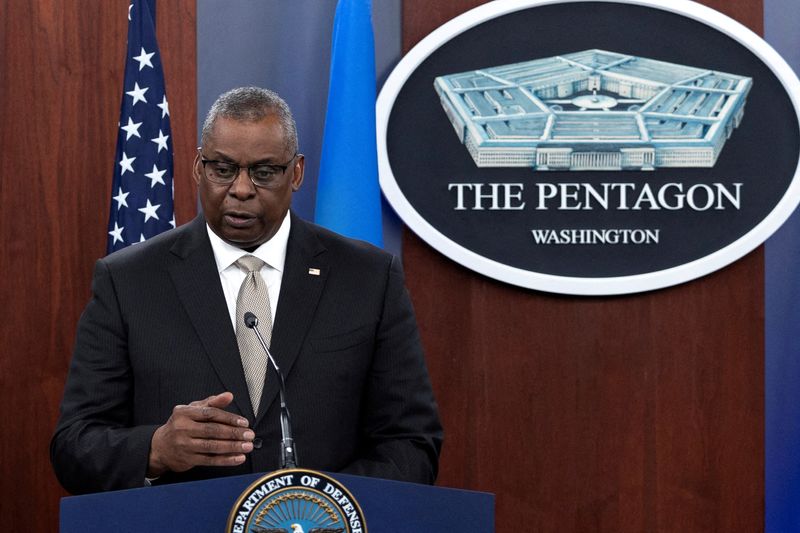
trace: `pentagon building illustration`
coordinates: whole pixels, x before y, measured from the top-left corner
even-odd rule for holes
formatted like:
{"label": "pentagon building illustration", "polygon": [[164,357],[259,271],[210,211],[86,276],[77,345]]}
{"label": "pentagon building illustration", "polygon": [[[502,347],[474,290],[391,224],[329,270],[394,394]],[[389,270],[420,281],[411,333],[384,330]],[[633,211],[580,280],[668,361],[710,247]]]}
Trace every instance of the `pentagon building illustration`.
{"label": "pentagon building illustration", "polygon": [[478,167],[531,167],[537,170],[650,170],[663,167],[713,167],[726,141],[741,121],[752,78],[595,49],[529,61],[437,77],[434,85],[447,116]]}

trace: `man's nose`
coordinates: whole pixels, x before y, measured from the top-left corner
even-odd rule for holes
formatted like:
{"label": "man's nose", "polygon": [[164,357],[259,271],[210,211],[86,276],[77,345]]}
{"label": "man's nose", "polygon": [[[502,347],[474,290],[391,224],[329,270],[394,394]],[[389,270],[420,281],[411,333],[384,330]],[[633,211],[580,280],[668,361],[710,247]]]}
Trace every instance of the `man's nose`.
{"label": "man's nose", "polygon": [[244,167],[240,167],[234,180],[229,189],[229,193],[238,198],[243,199],[253,196],[256,194],[255,186],[250,178],[248,168]]}

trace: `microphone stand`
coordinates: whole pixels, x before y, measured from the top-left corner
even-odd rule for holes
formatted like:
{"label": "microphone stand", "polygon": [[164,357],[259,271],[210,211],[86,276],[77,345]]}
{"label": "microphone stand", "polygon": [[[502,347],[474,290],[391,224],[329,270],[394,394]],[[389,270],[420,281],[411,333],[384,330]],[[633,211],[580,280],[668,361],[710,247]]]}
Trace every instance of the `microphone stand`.
{"label": "microphone stand", "polygon": [[244,316],[244,322],[246,326],[254,331],[262,347],[275,370],[279,381],[280,411],[280,419],[282,440],[281,441],[281,456],[280,469],[297,468],[296,457],[296,452],[293,441],[291,427],[289,411],[286,402],[285,382],[284,377],[272,355],[257,326],[259,321],[257,317],[251,312],[246,312]]}

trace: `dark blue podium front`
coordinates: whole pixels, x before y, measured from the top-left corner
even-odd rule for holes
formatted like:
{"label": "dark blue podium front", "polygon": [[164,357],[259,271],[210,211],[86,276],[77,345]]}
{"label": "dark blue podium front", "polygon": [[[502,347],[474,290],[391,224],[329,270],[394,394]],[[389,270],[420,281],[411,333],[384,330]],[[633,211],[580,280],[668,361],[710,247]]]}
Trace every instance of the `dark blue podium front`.
{"label": "dark blue podium front", "polygon": [[[62,498],[60,513],[60,529],[61,533],[124,532],[180,532],[184,531],[218,533],[224,530],[231,509],[240,494],[261,475],[249,475]],[[364,513],[368,530],[372,533],[479,533],[494,532],[494,498],[493,494],[436,487],[340,474],[328,474],[344,485],[359,503]]]}

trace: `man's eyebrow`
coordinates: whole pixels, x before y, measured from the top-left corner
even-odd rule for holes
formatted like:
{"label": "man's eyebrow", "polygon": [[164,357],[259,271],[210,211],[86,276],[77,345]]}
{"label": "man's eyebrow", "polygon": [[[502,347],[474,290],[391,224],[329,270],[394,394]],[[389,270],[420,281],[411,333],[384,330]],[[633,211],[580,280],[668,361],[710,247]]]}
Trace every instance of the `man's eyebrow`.
{"label": "man's eyebrow", "polygon": [[[230,163],[240,165],[244,165],[244,164],[229,156],[222,152],[212,150],[212,154],[215,154],[212,160],[218,160]],[[266,157],[259,159],[248,164],[247,166],[252,166],[265,164],[270,165],[276,165],[281,163],[276,157],[270,156],[266,156]]]}
{"label": "man's eyebrow", "polygon": [[207,159],[212,160],[217,160],[235,163],[235,160],[222,152],[215,150],[211,150]]}
{"label": "man's eyebrow", "polygon": [[276,165],[280,163],[281,163],[277,158],[271,157],[267,157],[253,162],[251,165],[259,165],[263,164],[268,165]]}

